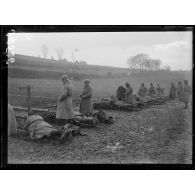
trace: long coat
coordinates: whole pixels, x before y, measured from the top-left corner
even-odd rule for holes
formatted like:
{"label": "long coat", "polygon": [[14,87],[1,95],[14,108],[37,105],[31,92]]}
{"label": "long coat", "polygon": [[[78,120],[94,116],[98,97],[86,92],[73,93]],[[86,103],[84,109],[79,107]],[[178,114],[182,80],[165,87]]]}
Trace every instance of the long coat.
{"label": "long coat", "polygon": [[170,91],[170,98],[172,99],[176,98],[176,87],[175,86],[171,86]]}
{"label": "long coat", "polygon": [[126,87],[126,91],[125,102],[129,104],[134,104],[133,91],[132,87],[128,87],[127,89]]}
{"label": "long coat", "polygon": [[157,95],[161,95],[162,93],[162,91],[160,87],[158,86],[156,89]]}
{"label": "long coat", "polygon": [[177,90],[177,94],[179,98],[179,101],[182,101],[183,97],[183,86],[182,85],[178,85]]}
{"label": "long coat", "polygon": [[80,106],[80,113],[85,114],[89,114],[91,113],[92,115],[93,111],[93,107],[91,98],[92,96],[92,87],[90,86],[86,86],[88,87],[84,87],[81,95],[82,95]]}
{"label": "long coat", "polygon": [[155,90],[154,86],[150,86],[149,91],[148,89],[149,95],[150,96],[156,95],[155,94]]}
{"label": "long coat", "polygon": [[189,103],[190,101],[190,99],[191,89],[189,85],[185,85],[183,88],[183,100],[185,103]]}
{"label": "long coat", "polygon": [[72,85],[69,83],[67,84],[66,85],[62,87],[61,91],[61,95],[60,97],[63,95],[64,95],[65,99],[61,101],[60,102],[60,98],[58,100],[57,105],[56,118],[59,119],[72,119],[74,115],[73,107],[72,102]]}
{"label": "long coat", "polygon": [[138,93],[141,97],[144,97],[145,96],[147,92],[147,88],[145,86],[141,86]]}

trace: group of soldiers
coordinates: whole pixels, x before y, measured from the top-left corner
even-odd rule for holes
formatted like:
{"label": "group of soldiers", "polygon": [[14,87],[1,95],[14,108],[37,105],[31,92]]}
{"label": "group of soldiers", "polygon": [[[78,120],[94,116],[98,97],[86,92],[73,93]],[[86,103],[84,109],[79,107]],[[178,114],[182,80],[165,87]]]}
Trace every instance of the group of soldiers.
{"label": "group of soldiers", "polygon": [[[69,80],[67,75],[63,75],[61,78],[62,84],[62,89],[60,97],[58,99],[56,115],[56,118],[63,123],[68,120],[68,122],[70,122],[74,115],[73,107],[72,102],[72,87],[73,87],[70,80]],[[92,95],[92,88],[90,85],[90,81],[86,79],[84,82],[84,87],[81,95],[80,96],[81,99],[80,108],[79,112],[85,115],[92,114],[93,114]],[[191,89],[189,85],[187,80],[184,81],[184,87],[179,81],[177,87],[174,86],[174,83],[171,84],[170,93],[170,99],[175,99],[177,96],[179,99],[179,101],[183,101],[185,104],[185,108],[188,108],[188,105],[190,101]],[[128,104],[135,104],[135,103],[132,86],[127,82],[125,85],[125,87],[121,86],[117,89],[116,98],[119,100],[123,101]],[[138,94],[140,97],[144,97],[148,96],[152,97],[159,96],[163,96],[164,92],[164,88],[161,88],[159,83],[156,88],[154,87],[153,83],[151,83],[149,88],[147,89],[144,84],[145,83],[142,83],[140,88]]]}
{"label": "group of soldiers", "polygon": [[[133,89],[129,83],[127,82],[125,85],[126,88],[122,87],[124,86],[119,86],[119,88],[117,90],[116,95],[117,99],[123,101],[128,104],[135,104],[133,92]],[[159,84],[157,84],[156,90],[153,84],[152,82],[148,90],[147,87],[145,87],[144,83],[142,83],[138,93],[139,96],[144,97],[148,96],[152,97],[156,95],[158,96],[163,95],[164,91],[164,88],[161,88]]]}
{"label": "group of soldiers", "polygon": [[146,88],[144,84],[145,83],[142,83],[138,93],[138,95],[142,96],[140,97],[151,96],[157,95],[159,96],[164,94],[164,88],[161,88],[159,83],[158,85],[157,83],[156,91],[154,86],[153,83],[151,83],[149,89]]}
{"label": "group of soldiers", "polygon": [[186,81],[185,79],[184,84],[183,86],[180,80],[178,83],[178,86],[176,87],[173,82],[172,84],[171,84],[169,97],[171,98],[169,99],[174,99],[178,97],[180,101],[185,103],[185,108],[187,109],[189,105],[190,102],[190,100],[192,105],[192,99],[191,101],[192,96],[190,95],[192,95],[192,91],[190,85],[189,86],[187,79]]}
{"label": "group of soldiers", "polygon": [[[183,86],[181,82],[178,82],[178,85],[179,86],[175,87],[174,83],[171,84],[169,97],[170,99],[174,99],[178,97],[180,101],[185,103],[185,108],[188,108],[189,104],[189,103],[191,100],[191,88],[188,84],[188,82],[186,79]],[[125,85],[126,88],[122,87],[124,86],[119,86],[119,87],[116,94],[117,99],[123,101],[128,104],[135,104],[133,93],[133,89],[129,83],[127,82]],[[138,95],[143,98],[147,96],[152,97],[159,96],[163,96],[164,94],[164,89],[166,88],[161,88],[159,83],[155,89],[153,83],[150,83],[150,88],[149,86],[148,90],[144,83],[142,83],[140,88],[138,92]]]}
{"label": "group of soldiers", "polygon": [[[72,122],[74,115],[74,111],[72,101],[72,96],[73,86],[67,75],[63,75],[61,78],[62,85],[61,92],[60,96],[59,96],[57,104],[56,117],[57,120],[59,125],[63,125],[67,123],[72,123]],[[92,88],[90,85],[90,80],[86,79],[84,81],[84,85],[83,90],[80,96],[81,100],[80,104],[80,108],[79,112],[85,115],[91,115],[93,112],[93,107],[91,97],[92,99]]]}
{"label": "group of soldiers", "polygon": [[[70,80],[69,80],[67,75],[62,75],[61,80],[62,84],[61,93],[58,99],[57,106],[56,114],[56,118],[59,124],[59,125],[63,125],[67,123],[71,123],[72,119],[73,119],[74,113],[72,102],[72,93],[73,87]],[[191,86],[188,85],[188,81],[186,79],[183,86],[181,82],[178,82],[178,86],[176,88],[173,82],[171,85],[169,97],[170,99],[174,99],[178,97],[179,101],[184,102],[185,104],[185,108],[187,109],[188,107],[191,100],[192,94]],[[80,104],[80,108],[79,112],[85,115],[88,115],[93,114],[92,95],[92,87],[90,86],[90,82],[87,78],[84,82],[84,85],[83,90],[80,96],[81,100]],[[128,81],[125,85],[126,88],[122,87],[124,86],[119,86],[117,90],[116,97],[117,99],[125,102],[128,104],[135,104],[135,102],[133,94],[133,89]],[[163,96],[164,91],[164,87],[162,89],[158,83],[156,89],[155,88],[152,82],[148,90],[145,86],[144,83],[142,83],[138,93],[139,96],[142,97],[150,96],[151,97],[159,96]],[[11,116],[13,116],[13,109],[8,105],[10,119],[9,117],[9,124],[13,124],[12,126],[15,127],[15,119]],[[10,125],[9,130],[10,128],[10,133],[12,128],[13,129]]]}

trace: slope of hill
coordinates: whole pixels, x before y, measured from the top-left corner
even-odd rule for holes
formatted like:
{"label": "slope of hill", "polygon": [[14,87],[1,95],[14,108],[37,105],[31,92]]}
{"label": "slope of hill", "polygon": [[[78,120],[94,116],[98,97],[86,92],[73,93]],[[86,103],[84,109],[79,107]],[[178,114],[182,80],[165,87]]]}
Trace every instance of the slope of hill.
{"label": "slope of hill", "polygon": [[53,60],[49,59],[45,59],[31,56],[28,56],[16,54],[14,57],[15,58],[15,62],[9,66],[11,67],[9,68],[17,68],[35,70],[46,71],[65,72],[73,72],[89,74],[101,75],[105,75],[109,73],[114,74],[126,73],[127,72],[127,68],[122,68],[105,66],[95,65],[76,64],[70,63],[66,63],[62,61]]}
{"label": "slope of hill", "polygon": [[62,72],[48,71],[40,70],[42,71],[32,69],[14,68],[9,68],[8,73],[8,77],[11,78],[15,78],[32,79],[58,79],[65,73],[72,79],[70,80],[78,80],[78,81],[82,80],[86,78],[90,79],[97,78],[109,78],[109,76],[100,75],[92,74],[87,74],[78,72]]}

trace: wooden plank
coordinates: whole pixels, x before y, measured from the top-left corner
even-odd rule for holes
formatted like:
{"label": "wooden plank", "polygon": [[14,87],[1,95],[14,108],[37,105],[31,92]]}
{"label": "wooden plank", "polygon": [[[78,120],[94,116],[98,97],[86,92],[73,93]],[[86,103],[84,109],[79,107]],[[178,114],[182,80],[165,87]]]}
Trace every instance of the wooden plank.
{"label": "wooden plank", "polygon": [[[58,97],[44,96],[38,96],[34,95],[30,97],[35,98],[52,98],[50,99],[54,98],[57,99]],[[16,94],[8,94],[8,96],[19,97],[28,97],[25,95],[18,94],[20,95]]]}
{"label": "wooden plank", "polygon": [[[20,106],[13,106],[14,111],[15,110],[28,111],[28,108]],[[48,112],[49,110],[50,109],[45,109],[35,108],[30,109],[33,111],[44,112]]]}
{"label": "wooden plank", "polygon": [[17,118],[27,119],[27,116],[23,115],[16,115]]}

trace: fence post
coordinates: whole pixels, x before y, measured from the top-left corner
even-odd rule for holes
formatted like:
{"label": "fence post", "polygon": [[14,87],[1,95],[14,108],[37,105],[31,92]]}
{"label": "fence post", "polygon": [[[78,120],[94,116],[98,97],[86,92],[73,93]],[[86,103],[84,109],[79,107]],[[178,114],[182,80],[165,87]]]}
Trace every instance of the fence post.
{"label": "fence post", "polygon": [[28,117],[30,115],[32,111],[31,108],[31,88],[28,84],[27,87],[27,101],[28,113]]}
{"label": "fence post", "polygon": [[32,110],[31,109],[31,88],[28,84],[26,87],[19,87],[20,90],[26,89],[27,91],[27,103],[28,113],[28,117],[30,115]]}

